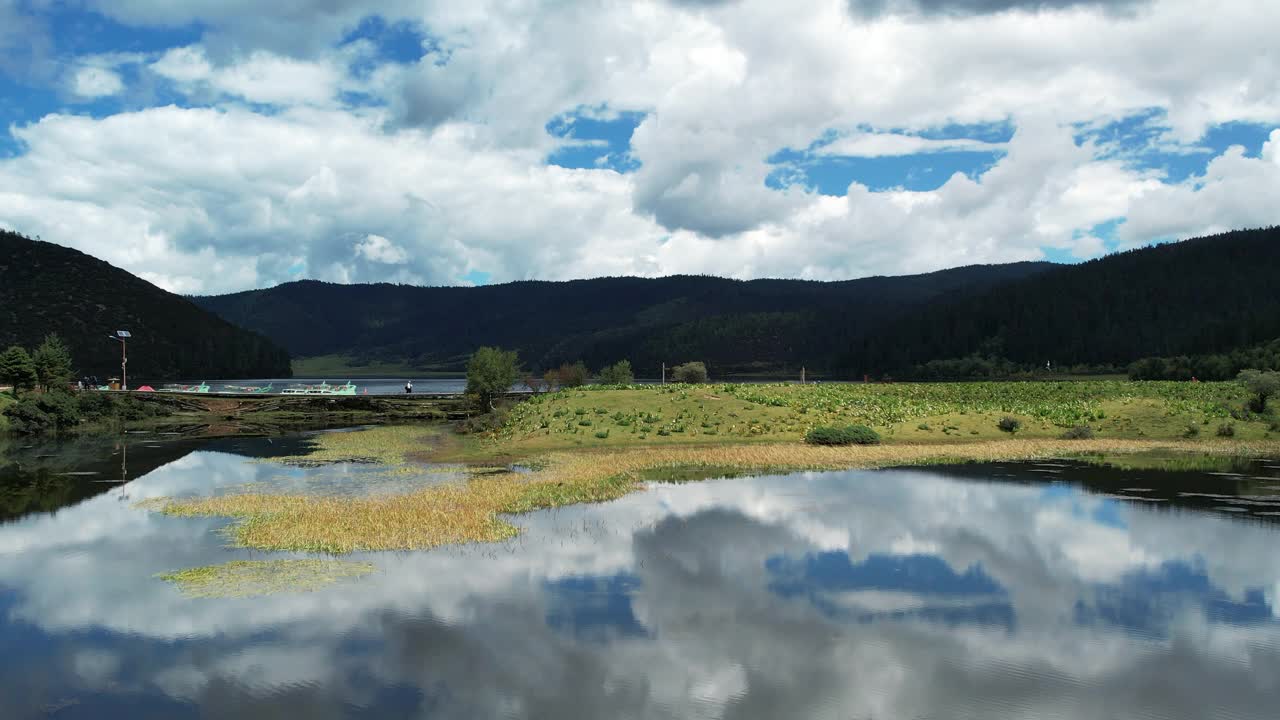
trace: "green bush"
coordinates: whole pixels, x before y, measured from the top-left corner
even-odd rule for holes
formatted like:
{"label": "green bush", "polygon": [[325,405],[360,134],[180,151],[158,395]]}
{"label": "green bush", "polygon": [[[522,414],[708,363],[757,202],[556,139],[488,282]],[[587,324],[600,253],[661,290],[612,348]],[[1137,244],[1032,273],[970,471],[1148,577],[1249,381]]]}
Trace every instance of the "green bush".
{"label": "green bush", "polygon": [[1021,427],[1021,422],[1017,419],[1010,416],[1004,416],[998,421],[997,426],[1001,431],[1009,433],[1016,433]]}
{"label": "green bush", "polygon": [[1073,427],[1062,434],[1062,439],[1076,440],[1093,439],[1095,435],[1094,431],[1090,426],[1084,425],[1079,425]]}
{"label": "green bush", "polygon": [[628,385],[634,383],[634,376],[630,362],[627,360],[622,360],[614,364],[601,369],[599,376],[599,380],[602,384],[611,385]]}
{"label": "green bush", "polygon": [[881,440],[880,436],[872,428],[861,425],[840,426],[820,426],[812,428],[805,436],[805,440],[808,444],[837,446],[852,445],[870,445],[879,444]]}
{"label": "green bush", "polygon": [[1238,381],[1245,386],[1252,395],[1250,402],[1250,410],[1259,413],[1265,412],[1268,399],[1280,393],[1280,372],[1272,371],[1261,371],[1253,369],[1241,370],[1238,376]]}
{"label": "green bush", "polygon": [[36,434],[70,428],[81,422],[81,414],[75,399],[68,392],[56,391],[37,395],[28,395],[4,410],[4,414],[9,420],[10,430],[20,434]]}
{"label": "green bush", "polygon": [[1198,436],[1200,432],[1200,428],[1194,424],[1190,424],[1183,430],[1182,437],[1190,439]]}
{"label": "green bush", "polygon": [[609,430],[604,430],[595,432],[595,437],[599,439],[607,439],[609,436]]}
{"label": "green bush", "polygon": [[1234,437],[1235,433],[1234,425],[1229,423],[1224,423],[1217,428],[1216,435],[1219,437]]}
{"label": "green bush", "polygon": [[675,366],[672,370],[672,377],[675,383],[699,384],[706,383],[708,379],[708,373],[705,364],[699,361],[695,361]]}

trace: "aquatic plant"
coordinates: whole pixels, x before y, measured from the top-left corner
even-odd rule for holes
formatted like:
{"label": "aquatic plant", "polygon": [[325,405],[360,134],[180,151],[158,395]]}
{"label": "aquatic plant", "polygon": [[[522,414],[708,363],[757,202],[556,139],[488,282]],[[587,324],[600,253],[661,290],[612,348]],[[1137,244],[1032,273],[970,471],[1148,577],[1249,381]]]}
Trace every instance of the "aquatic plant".
{"label": "aquatic plant", "polygon": [[373,564],[335,559],[283,559],[258,561],[234,561],[222,564],[195,568],[157,575],[158,578],[175,585],[189,598],[241,598],[291,592],[312,592],[344,579],[362,577],[375,571]]}

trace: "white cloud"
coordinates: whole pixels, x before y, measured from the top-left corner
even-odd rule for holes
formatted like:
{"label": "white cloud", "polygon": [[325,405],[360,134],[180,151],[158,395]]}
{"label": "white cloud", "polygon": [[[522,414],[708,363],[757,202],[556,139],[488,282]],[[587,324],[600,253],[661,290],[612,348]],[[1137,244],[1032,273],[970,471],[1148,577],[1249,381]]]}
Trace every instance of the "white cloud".
{"label": "white cloud", "polygon": [[[1280,5],[1262,0],[1229,0],[1205,15],[1193,0],[1156,0],[1119,15],[1087,3],[1032,3],[1044,12],[852,14],[846,0],[706,3],[635,2],[382,4],[297,0],[270,4],[128,0],[100,8],[121,22],[162,25],[198,21],[212,29],[196,44],[160,53],[147,67],[204,109],[150,108],[101,119],[52,116],[16,131],[26,154],[0,161],[0,222],[90,251],[175,289],[219,292],[306,276],[352,281],[397,278],[448,283],[475,269],[495,280],[684,272],[826,278],[931,270],[954,264],[1039,258],[1045,246],[1091,257],[1102,249],[1091,228],[1129,215],[1120,232],[1125,242],[1266,222],[1275,164],[1231,152],[1214,160],[1204,182],[1169,184],[1158,171],[1133,170],[1113,145],[1075,145],[1072,131],[1156,107],[1170,127],[1163,147],[1192,147],[1210,125],[1235,120],[1280,123],[1280,54],[1267,29],[1280,23]],[[992,169],[977,181],[957,175],[932,192],[872,192],[857,182],[840,198],[767,188],[771,156],[784,148],[804,148],[832,133],[826,154],[880,157],[963,149],[1004,151]],[[550,119],[582,107],[645,112],[632,138],[633,174],[545,167],[545,158],[564,142],[543,129]],[[371,40],[334,46],[366,13],[377,10],[427,31],[434,51],[413,65],[378,63]],[[1008,121],[1017,131],[1012,143],[926,139],[916,133],[943,125]],[[406,262],[350,264],[353,238],[393,237]],[[375,100],[355,108],[343,103],[348,90]],[[1170,39],[1196,36],[1196,49]],[[353,74],[352,60],[375,66]]]}
{"label": "white cloud", "polygon": [[114,95],[120,93],[124,88],[124,84],[119,74],[108,69],[93,67],[84,67],[75,72],[72,83],[72,91],[77,95],[84,98],[96,98]]}
{"label": "white cloud", "polygon": [[932,139],[895,133],[882,133],[860,132],[842,136],[830,143],[819,148],[819,154],[826,155],[858,157],[872,157],[903,156],[929,153],[962,151],[975,152],[998,152],[1004,150],[1005,144],[969,139]]}
{"label": "white cloud", "polygon": [[322,105],[332,101],[346,78],[346,72],[333,61],[304,61],[259,51],[220,67],[213,66],[202,46],[188,46],[169,50],[150,66],[157,74],[175,82],[188,94],[207,89],[254,103],[285,105],[313,104]]}
{"label": "white cloud", "polygon": [[403,249],[399,247],[386,238],[378,235],[370,234],[354,246],[356,254],[371,261],[388,264],[404,264],[408,259],[408,253]]}

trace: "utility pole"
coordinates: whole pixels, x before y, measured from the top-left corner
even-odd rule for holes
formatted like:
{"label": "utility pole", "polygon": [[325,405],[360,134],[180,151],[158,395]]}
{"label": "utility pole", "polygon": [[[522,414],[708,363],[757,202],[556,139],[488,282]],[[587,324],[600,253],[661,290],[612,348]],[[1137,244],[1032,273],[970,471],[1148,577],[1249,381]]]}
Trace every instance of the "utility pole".
{"label": "utility pole", "polygon": [[805,371],[804,365],[803,367],[802,365],[801,372],[801,376],[800,380],[801,384],[806,384]]}
{"label": "utility pole", "polygon": [[131,332],[126,330],[117,330],[113,339],[118,340],[121,344],[122,352],[121,371],[122,369],[121,385],[121,389],[127,391],[128,387],[127,380],[127,339],[131,337]]}
{"label": "utility pole", "polygon": [[662,382],[661,380],[662,385],[665,385],[665,362],[663,362],[662,365]]}

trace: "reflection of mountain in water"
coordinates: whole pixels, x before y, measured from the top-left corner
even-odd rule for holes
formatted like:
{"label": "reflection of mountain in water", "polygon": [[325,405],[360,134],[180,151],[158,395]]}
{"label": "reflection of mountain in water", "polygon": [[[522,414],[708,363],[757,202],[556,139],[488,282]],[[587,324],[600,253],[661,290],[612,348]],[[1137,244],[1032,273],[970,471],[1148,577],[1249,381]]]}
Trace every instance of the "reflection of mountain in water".
{"label": "reflection of mountain in water", "polygon": [[968,464],[945,467],[945,473],[955,477],[976,480],[991,480],[1027,485],[1058,483],[1075,486],[1128,503],[1144,503],[1158,509],[1188,509],[1244,515],[1265,522],[1280,522],[1280,460],[1225,458],[1198,458],[1211,470],[1133,470],[1067,460],[1025,464]]}
{"label": "reflection of mountain in water", "polygon": [[301,446],[299,436],[275,438],[230,438],[214,439],[173,437],[150,434],[124,434],[120,435],[91,435],[49,440],[0,441],[0,521],[11,520],[34,512],[52,512],[108,491],[112,488],[144,476],[199,449],[231,453],[247,457],[267,457],[294,454]]}
{"label": "reflection of mountain in water", "polygon": [[[133,482],[52,514],[31,516],[0,526],[0,697],[22,718],[52,707],[67,717],[225,716],[532,718],[1025,717],[1270,717],[1280,694],[1277,528],[1224,513],[1172,512],[1098,496],[1068,483],[1043,484],[1035,466],[1000,465],[998,483],[967,468],[806,474],[660,486],[604,505],[578,506],[516,518],[527,532],[506,544],[362,556],[380,569],[364,580],[309,594],[192,602],[151,576],[160,571],[262,556],[223,547],[219,520],[158,517],[133,508],[132,500],[272,482],[281,469],[227,449],[191,452]],[[289,469],[289,482],[333,481],[323,470]]]}

